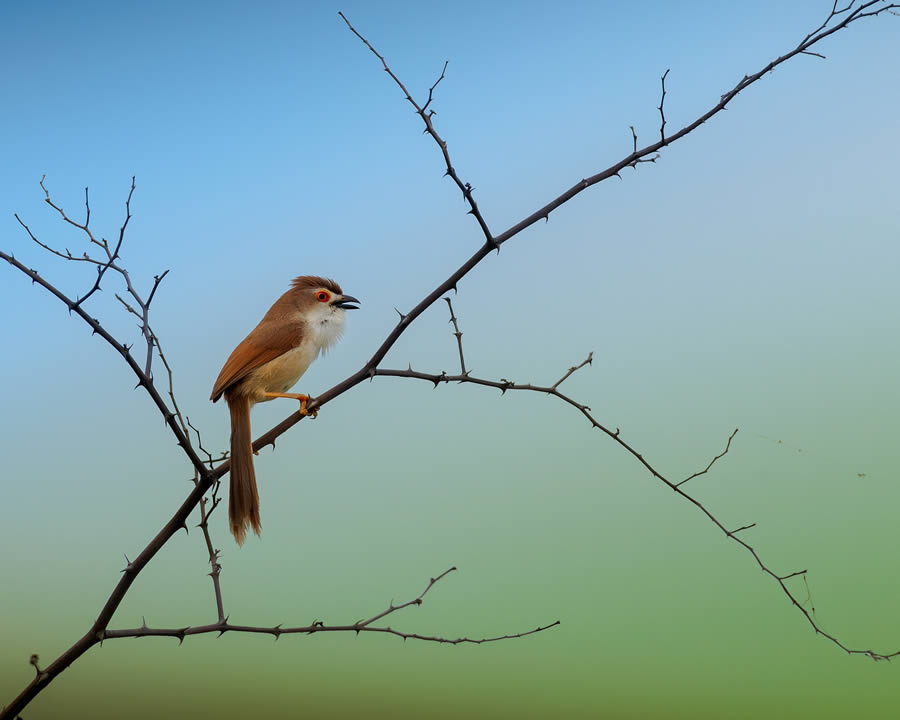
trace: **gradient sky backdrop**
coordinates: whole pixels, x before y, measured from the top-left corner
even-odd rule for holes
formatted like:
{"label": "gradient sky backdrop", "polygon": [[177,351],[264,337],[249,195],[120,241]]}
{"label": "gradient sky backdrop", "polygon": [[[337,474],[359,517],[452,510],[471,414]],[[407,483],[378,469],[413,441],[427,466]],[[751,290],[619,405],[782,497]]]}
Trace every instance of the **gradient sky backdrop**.
{"label": "gradient sky backdrop", "polygon": [[[123,258],[142,289],[167,267],[152,321],[175,368],[179,400],[214,449],[227,444],[227,412],[206,399],[223,360],[296,274],[331,274],[363,302],[340,346],[305,375],[297,389],[317,394],[361,366],[397,319],[478,247],[480,233],[442,170],[440,154],[380,65],[336,16],[341,8],[419,98],[450,59],[435,102],[437,126],[497,234],[578,180],[628,153],[633,124],[643,145],[658,133],[659,75],[668,67],[666,114],[672,131],[696,118],[741,78],[795,45],[826,16],[830,2],[577,3],[4,3],[0,9],[1,246],[74,295],[90,287],[91,272],[48,256],[26,238],[14,211],[47,243],[82,251],[82,238],[43,205],[39,177],[76,218],[90,185],[93,227],[109,238],[117,232],[131,175],[138,180]],[[900,700],[897,667],[848,656],[815,635],[752,558],[554,399],[388,379],[356,388],[258,456],[264,533],[237,550],[218,511],[212,529],[222,557],[226,612],[242,623],[352,622],[419,593],[429,577],[457,564],[421,607],[390,619],[394,627],[457,637],[515,632],[558,619],[562,626],[539,636],[487,646],[445,647],[376,636],[238,637],[117,641],[91,650],[27,710],[26,718],[275,717],[556,717],[663,718],[847,717],[892,710]],[[568,381],[569,390],[675,480],[703,467],[739,426],[731,453],[691,487],[731,527],[758,522],[746,536],[780,572],[810,569],[811,602],[823,627],[853,647],[900,650],[898,548],[900,223],[897,211],[900,17],[859,22],[816,48],[829,58],[798,57],[744,93],[721,115],[665,152],[660,161],[590,190],[518,237],[461,283],[456,303],[471,368],[486,377],[550,383],[593,350],[595,363]],[[125,559],[138,553],[187,493],[189,471],[155,411],[113,352],[12,268],[0,267],[0,374],[4,379],[0,527],[0,704],[28,683],[32,651],[46,663],[85,632],[114,584]],[[203,624],[215,618],[202,537],[195,530],[170,542],[135,584],[112,626]],[[440,302],[399,341],[384,365],[453,371],[457,352]],[[124,340],[138,341],[138,331],[113,298],[122,289],[111,275],[91,311]],[[293,404],[270,403],[253,411],[257,435],[289,414]]]}

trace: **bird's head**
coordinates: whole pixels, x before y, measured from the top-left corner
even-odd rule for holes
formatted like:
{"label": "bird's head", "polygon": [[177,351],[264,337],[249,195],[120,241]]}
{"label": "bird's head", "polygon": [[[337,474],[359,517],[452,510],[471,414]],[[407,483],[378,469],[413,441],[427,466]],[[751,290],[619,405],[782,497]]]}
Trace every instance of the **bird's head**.
{"label": "bird's head", "polygon": [[351,295],[344,294],[339,285],[333,280],[317,276],[299,276],[293,282],[291,291],[298,307],[304,315],[307,323],[320,339],[320,345],[324,349],[338,340],[342,333],[347,310],[358,309],[359,300]]}

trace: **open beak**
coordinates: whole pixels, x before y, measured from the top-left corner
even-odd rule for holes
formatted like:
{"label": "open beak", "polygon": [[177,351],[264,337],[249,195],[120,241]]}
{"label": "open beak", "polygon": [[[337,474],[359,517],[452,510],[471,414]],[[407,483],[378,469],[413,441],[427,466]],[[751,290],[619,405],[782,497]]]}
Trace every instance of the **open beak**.
{"label": "open beak", "polygon": [[346,310],[359,309],[357,305],[353,305],[352,303],[361,303],[358,299],[350,295],[343,295],[340,300],[337,300],[332,303],[335,307]]}

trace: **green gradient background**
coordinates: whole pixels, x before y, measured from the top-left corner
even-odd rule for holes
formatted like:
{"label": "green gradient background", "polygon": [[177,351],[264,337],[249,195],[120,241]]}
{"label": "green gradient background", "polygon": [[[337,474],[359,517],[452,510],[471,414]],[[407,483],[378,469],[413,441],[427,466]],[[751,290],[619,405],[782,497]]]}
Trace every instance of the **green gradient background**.
{"label": "green gradient background", "polygon": [[[484,646],[441,646],[380,636],[253,637],[121,640],[90,650],[26,710],[25,718],[294,717],[508,717],[711,718],[891,716],[900,701],[897,667],[846,655],[816,634],[749,556],[567,407],[551,398],[386,379],[349,392],[259,456],[264,534],[237,550],[218,511],[212,532],[222,555],[226,611],[235,623],[349,623],[419,594],[430,576],[457,565],[420,606],[391,617],[390,625],[410,631],[472,637],[521,631],[559,619],[563,625],[536,636]],[[470,366],[481,376],[549,383],[593,349],[595,363],[567,381],[568,389],[673,480],[703,467],[739,426],[732,452],[690,488],[730,527],[757,522],[745,535],[777,571],[810,570],[811,602],[823,627],[854,648],[900,649],[898,549],[898,306],[897,131],[900,18],[886,17],[839,34],[822,49],[829,61],[800,57],[739,97],[727,112],[666,152],[660,162],[593,189],[511,242],[462,283],[456,303]],[[56,198],[74,212],[90,184],[96,228],[113,235],[131,173],[139,178],[125,259],[142,286],[163,267],[172,269],[155,302],[154,324],[176,369],[179,400],[214,448],[227,442],[227,413],[206,400],[220,362],[296,273],[332,274],[364,303],[339,347],[307,373],[299,388],[316,394],[360,366],[395,322],[394,306],[407,309],[477,247],[479,233],[441,172],[439,155],[376,63],[324,5],[163,5],[152,11],[93,4],[0,9],[2,90],[19,108],[0,119],[0,133],[16,140],[0,169],[1,245],[74,294],[89,286],[90,272],[51,260],[29,244],[10,213],[17,211],[44,239],[75,250],[79,240],[43,207],[36,179],[46,171]],[[446,57],[452,63],[437,98],[438,126],[496,233],[630,149],[630,123],[647,143],[657,130],[658,75],[671,66],[666,107],[671,129],[690,121],[740,78],[797,42],[827,11],[826,2],[784,4],[542,4],[341,6],[413,89],[427,88]],[[114,354],[26,279],[5,267],[0,275],[2,370],[0,547],[0,702],[7,702],[31,679],[30,653],[48,662],[85,632],[114,584],[125,559],[139,552],[187,493],[189,470],[150,404]],[[136,582],[111,625],[183,626],[215,619],[202,536],[194,529],[173,539]],[[440,302],[397,343],[386,366],[454,370],[457,351]],[[112,279],[92,310],[122,337],[137,341],[133,323],[115,305]],[[274,402],[253,411],[257,434],[283,418],[293,407]]]}

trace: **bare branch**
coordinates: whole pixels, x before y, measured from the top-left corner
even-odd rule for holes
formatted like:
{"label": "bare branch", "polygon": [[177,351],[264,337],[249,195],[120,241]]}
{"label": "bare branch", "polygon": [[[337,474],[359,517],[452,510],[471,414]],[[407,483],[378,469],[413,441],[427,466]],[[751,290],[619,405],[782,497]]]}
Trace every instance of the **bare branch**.
{"label": "bare branch", "polygon": [[[560,195],[494,238],[496,244],[501,245],[538,221],[547,217],[553,211],[589,187],[612,177],[617,177],[622,168],[636,166],[635,160],[649,157],[692,132],[725,109],[736,96],[777,67],[838,31],[863,18],[871,17],[900,8],[898,3],[884,4],[882,0],[868,0],[831,27],[825,27],[832,18],[851,7],[852,3],[843,10],[832,14],[826,22],[815,31],[806,36],[796,48],[778,57],[753,74],[744,76],[732,89],[721,95],[719,102],[680,130],[630,154],[602,171],[581,180]],[[876,6],[881,6],[876,9],[869,10]]]}
{"label": "bare branch", "polygon": [[211,470],[216,463],[225,460],[229,455],[228,451],[221,451],[217,456],[213,456],[203,445],[201,435],[199,429],[192,424],[188,416],[185,416],[185,421],[188,427],[195,432],[197,440],[197,446],[198,450],[208,457],[205,461]]}
{"label": "bare branch", "polygon": [[65,222],[82,231],[86,234],[90,243],[95,244],[108,252],[108,246],[105,240],[97,240],[89,228],[88,224],[90,217],[90,212],[87,197],[87,188],[86,191],[86,204],[88,208],[86,215],[86,220],[84,224],[79,223],[69,218],[63,209],[52,201],[50,194],[44,183],[47,175],[43,175],[39,183],[45,195],[45,203],[58,212],[58,213]]}
{"label": "bare branch", "polygon": [[464,183],[457,174],[450,157],[447,144],[436,131],[432,122],[433,111],[426,113],[426,109],[431,102],[433,90],[443,78],[447,65],[446,61],[441,76],[430,89],[428,100],[424,106],[420,106],[413,98],[405,86],[389,67],[384,57],[356,30],[343,13],[339,11],[339,15],[349,28],[381,62],[384,69],[403,92],[406,100],[412,105],[425,124],[425,132],[431,135],[441,150],[446,167],[445,175],[450,177],[462,193],[464,199],[470,207],[469,213],[473,215],[478,223],[485,238],[486,244],[492,249],[497,249],[497,245],[475,200],[473,194],[474,189],[470,183]]}
{"label": "bare branch", "polygon": [[[737,537],[737,533],[755,526],[755,522],[730,532],[705,504],[679,487],[684,481],[677,483],[671,481],[664,476],[640,453],[622,438],[619,428],[614,431],[602,424],[593,416],[589,407],[558,390],[559,384],[575,371],[589,362],[590,355],[588,360],[570,369],[554,386],[540,386],[529,383],[521,384],[504,379],[497,381],[465,375],[454,375],[427,373],[410,370],[376,369],[373,376],[407,378],[424,380],[434,384],[467,383],[499,389],[502,395],[509,391],[525,391],[542,393],[553,396],[578,410],[593,427],[600,430],[640,462],[654,477],[697,508],[729,539],[737,543],[751,554],[760,569],[777,582],[785,595],[802,614],[817,634],[821,635],[849,654],[860,654],[876,660],[887,660],[900,655],[900,650],[888,653],[877,653],[868,649],[854,649],[846,645],[835,636],[823,630],[814,617],[804,606],[786,584],[785,580],[805,574],[806,570],[780,575],[771,569],[762,559],[753,546]],[[727,449],[714,459],[701,474],[709,469],[716,460],[726,453]],[[729,446],[737,430],[729,438]]]}
{"label": "bare branch", "polygon": [[478,638],[463,637],[451,638],[400,631],[391,627],[365,627],[354,625],[328,625],[318,622],[306,626],[284,627],[278,625],[270,627],[231,624],[226,622],[209,625],[179,628],[157,628],[143,627],[120,630],[110,630],[104,633],[104,640],[126,638],[149,637],[176,637],[181,642],[186,636],[214,633],[221,635],[228,632],[271,635],[277,639],[282,635],[299,634],[312,634],[332,632],[362,632],[392,634],[405,640],[412,639],[449,645],[470,644],[483,644],[525,637],[548,630],[562,623],[558,621],[523,632],[497,636]]}
{"label": "bare branch", "polygon": [[537,627],[531,630],[505,635],[482,638],[459,637],[454,639],[445,637],[406,632],[390,627],[372,626],[375,622],[404,609],[422,604],[425,596],[434,585],[456,568],[452,567],[435,577],[431,578],[424,590],[412,600],[396,605],[391,602],[387,609],[366,620],[361,620],[351,624],[329,625],[317,620],[308,625],[295,627],[238,625],[229,623],[219,607],[220,616],[217,623],[199,626],[176,628],[149,628],[145,622],[138,628],[105,631],[103,640],[133,637],[176,637],[181,643],[187,636],[212,633],[224,634],[228,632],[272,635],[276,640],[282,635],[311,634],[327,632],[353,632],[357,634],[364,632],[391,634],[405,639],[414,639],[445,644],[479,644],[523,637],[541,632],[559,625],[560,621]]}
{"label": "bare branch", "polygon": [[664,105],[666,94],[665,80],[671,69],[667,69],[661,77],[661,100],[658,109],[661,118],[660,135],[660,142],[665,142],[665,129],[666,121],[664,111]]}
{"label": "bare branch", "polygon": [[460,361],[461,373],[465,375],[466,373],[462,342],[462,333],[459,329],[458,323],[453,311],[451,299],[448,296],[443,299],[447,302],[450,314],[450,321],[453,325],[454,329],[454,334],[457,340]]}
{"label": "bare branch", "polygon": [[803,575],[804,577],[807,573],[807,570],[801,570],[779,577],[780,580],[784,580]]}
{"label": "bare branch", "polygon": [[731,530],[731,535],[733,535],[744,530],[752,528],[756,526],[756,522],[746,525],[742,526],[732,531]]}
{"label": "bare branch", "polygon": [[[423,105],[422,109],[423,113],[428,108],[431,103],[433,99],[433,93],[439,83],[444,79],[446,70],[450,61],[445,61],[439,78],[435,82],[429,89],[428,97],[427,102]],[[431,114],[435,114],[433,110]]]}
{"label": "bare branch", "polygon": [[[158,337],[151,332],[151,338],[154,345],[167,373],[168,379],[168,392],[172,405],[173,410],[187,442],[190,444],[190,437],[187,425],[179,407],[175,396],[173,372],[164,354]],[[118,295],[115,296],[130,310],[134,312]],[[199,431],[197,433],[199,440]]]}
{"label": "bare branch", "polygon": [[696,472],[685,479],[677,483],[676,486],[682,485],[695,478],[708,472],[715,462],[728,453],[732,440],[738,432],[737,427],[729,437],[725,448],[721,454],[715,456],[703,470]]}
{"label": "bare branch", "polygon": [[593,354],[591,351],[585,360],[580,363],[580,364],[570,367],[567,371],[551,388],[555,390],[574,373],[586,365],[592,364],[592,358]]}
{"label": "bare branch", "polygon": [[214,548],[209,531],[208,520],[210,515],[216,508],[221,500],[213,495],[211,507],[207,511],[207,504],[211,501],[203,496],[199,502],[201,521],[198,526],[202,531],[208,552],[211,570],[209,574],[212,580],[216,604],[218,624],[223,624],[227,622],[224,610],[224,604],[220,582],[221,566],[219,559],[220,550]]}
{"label": "bare branch", "polygon": [[202,461],[193,450],[174,414],[169,409],[149,378],[137,363],[127,347],[118,341],[101,325],[97,319],[92,317],[78,304],[46,280],[36,271],[27,267],[11,255],[0,250],[0,257],[31,279],[33,283],[39,284],[65,304],[70,311],[76,313],[92,330],[93,334],[99,335],[120,354],[138,379],[138,385],[143,386],[161,413],[188,458],[202,476],[209,474]]}
{"label": "bare branch", "polygon": [[[800,44],[801,47],[811,38],[826,28],[834,17],[845,13],[853,7],[855,0],[851,0],[845,7],[839,10],[837,8],[837,0],[834,0],[832,8],[828,16],[823,23],[807,35]],[[874,3],[867,3],[870,5]]]}
{"label": "bare branch", "polygon": [[360,627],[365,627],[396,611],[403,609],[412,605],[421,605],[424,597],[433,586],[447,575],[452,572],[458,569],[454,566],[439,575],[430,579],[428,584],[422,592],[414,599],[396,606],[391,602],[387,610],[377,614],[367,620],[356,623]]}
{"label": "bare branch", "polygon": [[130,206],[136,186],[134,176],[125,202],[126,216],[119,230],[116,246],[111,250],[107,241],[103,238],[97,239],[90,228],[89,223],[91,213],[87,188],[85,188],[86,219],[83,224],[71,219],[62,207],[54,202],[45,183],[46,176],[42,176],[39,184],[44,193],[45,203],[55,210],[66,223],[84,232],[89,242],[101,248],[106,256],[106,260],[98,260],[85,252],[80,256],[75,256],[67,248],[64,253],[39,240],[25,223],[16,214],[16,218],[34,242],[52,254],[67,260],[94,264],[98,266],[98,274],[92,287],[84,296],[76,300],[75,305],[81,305],[100,288],[101,281],[107,270],[112,269],[121,275],[125,282],[128,293],[132,296],[140,311],[130,310],[141,319],[140,328],[146,344],[146,352],[144,364],[144,373],[152,380],[153,333],[149,323],[149,314],[150,304],[161,281],[168,274],[168,270],[155,277],[148,299],[144,301],[133,285],[129,272],[118,262],[127,227],[132,216]]}

